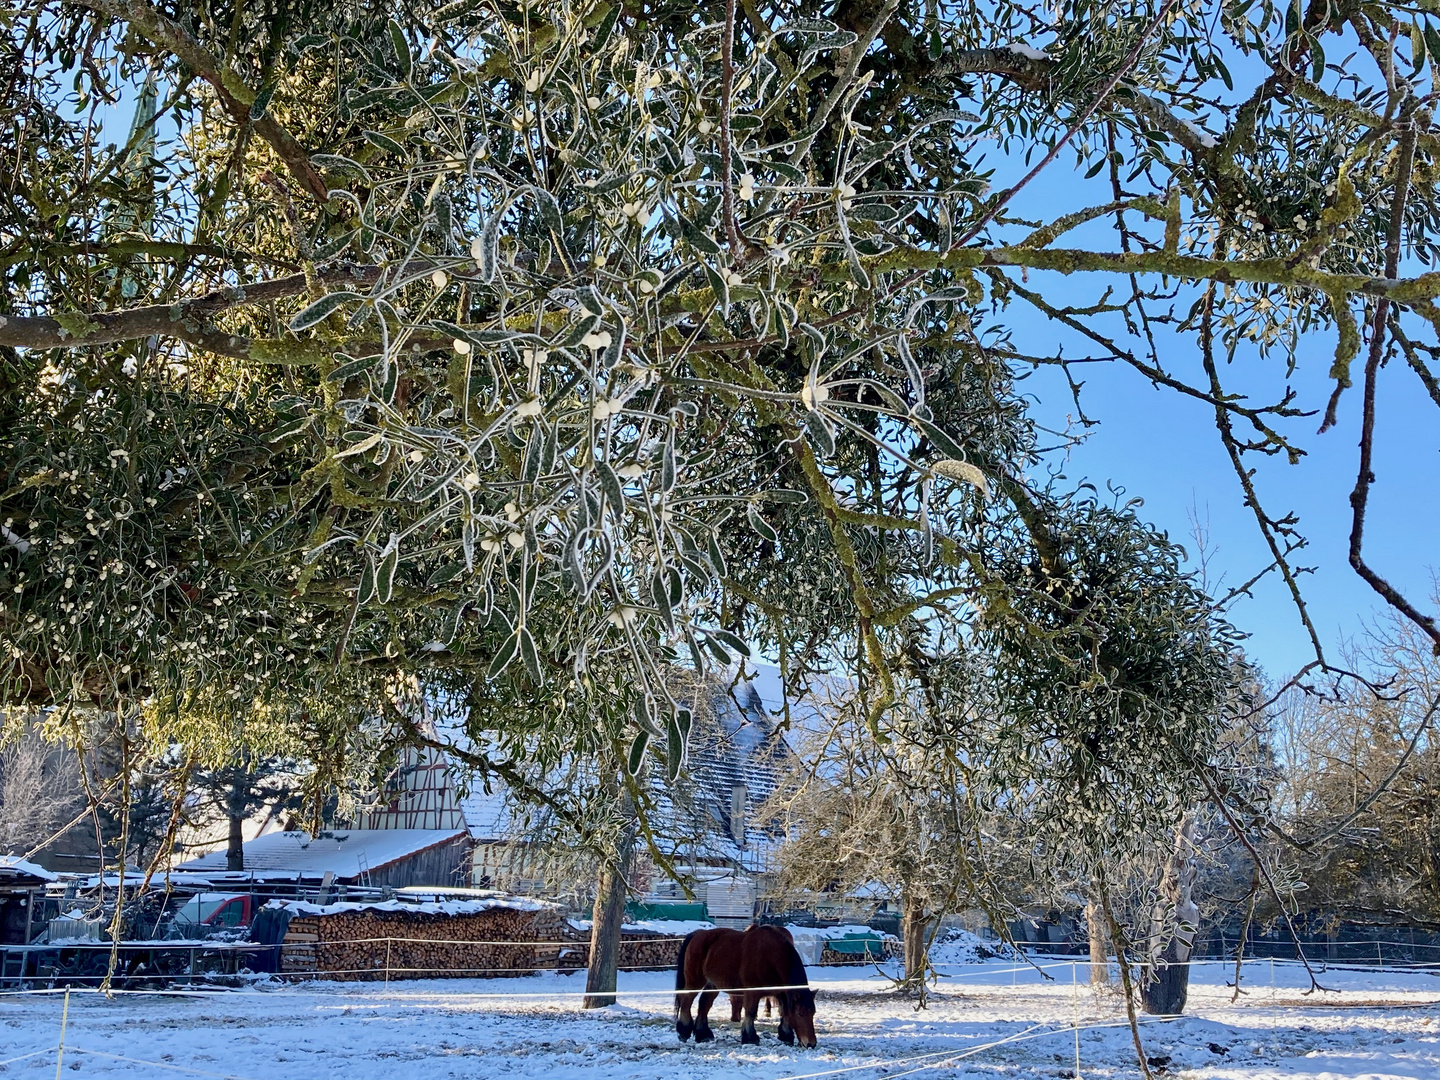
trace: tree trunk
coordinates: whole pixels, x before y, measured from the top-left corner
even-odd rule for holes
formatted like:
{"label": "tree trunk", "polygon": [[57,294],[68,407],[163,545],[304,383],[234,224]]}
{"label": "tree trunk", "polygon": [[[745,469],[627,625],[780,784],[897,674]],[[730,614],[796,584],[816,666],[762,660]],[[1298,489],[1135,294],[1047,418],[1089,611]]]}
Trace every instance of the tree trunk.
{"label": "tree trunk", "polygon": [[1198,870],[1194,851],[1195,813],[1187,812],[1177,830],[1175,846],[1165,866],[1156,903],[1152,909],[1148,961],[1142,972],[1141,998],[1144,1011],[1154,1015],[1177,1015],[1183,1012],[1188,997],[1189,965],[1199,918],[1199,909],[1193,898],[1193,889]]}
{"label": "tree trunk", "polygon": [[224,794],[225,807],[228,821],[228,832],[226,858],[227,871],[244,871],[243,834],[243,825],[252,804],[250,794],[252,783],[252,775],[249,770],[249,755],[244,753],[240,764],[231,768],[226,775],[227,784]]}
{"label": "tree trunk", "polygon": [[904,958],[904,974],[906,982],[921,987],[925,975],[927,960],[926,937],[929,917],[920,899],[907,891],[902,896]]}
{"label": "tree trunk", "polygon": [[243,832],[244,817],[230,813],[228,817],[228,833],[226,855],[226,871],[244,871]]}
{"label": "tree trunk", "polygon": [[1085,911],[1089,942],[1090,968],[1090,981],[1092,985],[1110,986],[1110,974],[1108,961],[1109,951],[1109,937],[1105,927],[1105,918],[1102,906],[1095,893],[1095,888],[1092,884]]}
{"label": "tree trunk", "polygon": [[600,1008],[615,1004],[618,974],[618,963],[635,837],[634,829],[626,827],[613,861],[607,860],[602,864],[598,877],[597,892],[593,914],[592,933],[583,1009]]}

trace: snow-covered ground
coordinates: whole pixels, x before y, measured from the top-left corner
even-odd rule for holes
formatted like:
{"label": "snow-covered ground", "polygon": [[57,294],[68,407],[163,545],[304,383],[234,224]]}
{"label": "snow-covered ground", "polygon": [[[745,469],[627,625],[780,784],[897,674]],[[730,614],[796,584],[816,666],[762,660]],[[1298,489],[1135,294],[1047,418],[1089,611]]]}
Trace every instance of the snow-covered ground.
{"label": "snow-covered ground", "polygon": [[[620,1005],[592,1014],[577,1009],[581,975],[513,979],[293,986],[269,981],[243,990],[170,995],[70,996],[62,1073],[98,1077],[222,1076],[259,1080],[407,1080],[411,1077],[637,1080],[787,1080],[836,1076],[864,1080],[904,1076],[1001,1080],[1055,1080],[1073,1075],[1078,1017],[1081,1077],[1134,1079],[1139,1074],[1119,999],[1090,991],[1086,964],[1050,966],[1053,982],[1004,962],[943,967],[947,976],[925,1011],[887,993],[885,980],[867,969],[811,969],[818,994],[818,1050],[785,1047],[762,1018],[762,1045],[742,1047],[724,1000],[716,1004],[717,1041],[701,1046],[677,1042],[670,1021],[669,973],[623,974]],[[1228,965],[1196,965],[1187,1017],[1142,1026],[1146,1049],[1160,1076],[1218,1080],[1341,1080],[1440,1079],[1440,973],[1330,970],[1322,980],[1338,992],[1306,996],[1303,970],[1267,961],[1246,966],[1246,993],[1232,1005]],[[64,999],[56,994],[0,995],[0,1075],[40,1078],[55,1068]]]}

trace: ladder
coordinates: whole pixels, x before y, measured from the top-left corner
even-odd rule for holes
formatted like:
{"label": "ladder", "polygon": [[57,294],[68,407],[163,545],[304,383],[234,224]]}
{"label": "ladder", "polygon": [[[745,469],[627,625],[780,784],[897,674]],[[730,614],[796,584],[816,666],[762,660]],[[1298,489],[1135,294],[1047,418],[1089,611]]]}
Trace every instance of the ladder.
{"label": "ladder", "polygon": [[7,948],[0,945],[0,987],[20,987],[23,978],[26,958],[29,950],[22,948]]}
{"label": "ladder", "polygon": [[363,849],[357,853],[357,857],[359,872],[356,883],[370,889],[372,882],[367,854]]}

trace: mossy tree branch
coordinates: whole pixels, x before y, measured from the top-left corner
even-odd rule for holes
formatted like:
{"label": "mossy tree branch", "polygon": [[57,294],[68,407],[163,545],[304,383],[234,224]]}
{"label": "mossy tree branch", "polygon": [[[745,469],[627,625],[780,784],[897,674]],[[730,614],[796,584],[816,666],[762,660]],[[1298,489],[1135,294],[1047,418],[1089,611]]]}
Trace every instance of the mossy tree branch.
{"label": "mossy tree branch", "polygon": [[96,12],[127,23],[137,32],[168,51],[211,86],[220,104],[236,124],[242,128],[250,125],[272,147],[288,169],[315,200],[323,203],[329,200],[329,189],[298,140],[268,112],[255,120],[249,115],[257,94],[222,66],[185,28],[141,0],[81,0],[85,5]]}

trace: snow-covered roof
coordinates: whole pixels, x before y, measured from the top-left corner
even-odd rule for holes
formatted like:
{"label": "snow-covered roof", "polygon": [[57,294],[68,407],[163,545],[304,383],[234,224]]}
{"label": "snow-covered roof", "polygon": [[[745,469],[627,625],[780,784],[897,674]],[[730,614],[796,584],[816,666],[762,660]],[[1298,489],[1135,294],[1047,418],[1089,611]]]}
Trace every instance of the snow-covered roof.
{"label": "snow-covered roof", "polygon": [[0,884],[28,884],[36,882],[49,882],[58,880],[57,875],[36,864],[12,855],[0,855]]}
{"label": "snow-covered roof", "polygon": [[845,705],[855,697],[856,685],[852,679],[840,675],[810,674],[802,686],[785,687],[778,668],[771,665],[759,664],[747,670],[753,672],[749,680],[766,708],[782,726],[788,717],[787,741],[801,758],[809,760],[823,751],[825,743],[832,738],[836,716]]}
{"label": "snow-covered roof", "polygon": [[[779,838],[754,817],[755,811],[772,797],[794,755],[752,680],[731,681],[720,678],[713,683],[705,707],[694,708],[695,720],[689,739],[687,776],[678,789],[663,788],[656,793],[657,808],[663,812],[656,831],[681,844],[684,852],[702,861],[717,858],[752,871],[765,870]],[[732,819],[732,795],[736,785],[745,785],[745,818],[742,844],[735,839],[740,830]]]}
{"label": "snow-covered roof", "polygon": [[857,935],[875,936],[885,940],[896,940],[895,935],[875,930],[866,925],[852,924],[824,927],[812,927],[790,924],[786,926],[796,944],[805,941],[819,941],[842,940],[848,936]]}
{"label": "snow-covered roof", "polygon": [[400,912],[457,916],[473,914],[497,908],[531,912],[546,910],[562,910],[559,905],[549,902],[499,893],[484,898],[450,901],[437,901],[417,903],[398,900],[370,902],[345,902],[322,905],[296,900],[270,900],[267,907],[286,909],[294,914],[329,915],[359,911]]}
{"label": "snow-covered roof", "polygon": [[447,900],[489,899],[493,897],[511,895],[500,890],[463,886],[404,886],[394,889],[396,898],[414,903]]}
{"label": "snow-covered roof", "polygon": [[473,790],[460,799],[460,809],[471,837],[481,842],[506,840],[513,838],[522,825],[506,794],[505,788],[497,783],[489,793],[481,789]]}
{"label": "snow-covered roof", "polygon": [[[245,875],[278,878],[322,877],[326,872],[333,872],[338,879],[356,879],[366,870],[375,871],[427,849],[465,836],[464,830],[395,829],[361,830],[335,829],[312,839],[309,833],[297,831],[264,834],[244,844]],[[216,851],[181,864],[176,869],[182,871],[225,872],[225,851]]]}
{"label": "snow-covered roof", "polygon": [[65,880],[75,882],[79,889],[86,891],[98,888],[115,888],[138,889],[144,880],[144,871],[128,867],[123,877],[117,873],[78,875],[66,875]]}

